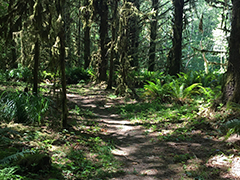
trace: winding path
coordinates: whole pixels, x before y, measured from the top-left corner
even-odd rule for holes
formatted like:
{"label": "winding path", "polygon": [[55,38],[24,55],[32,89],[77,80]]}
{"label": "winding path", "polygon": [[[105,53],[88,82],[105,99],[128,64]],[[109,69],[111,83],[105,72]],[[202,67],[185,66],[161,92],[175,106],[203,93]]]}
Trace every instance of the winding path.
{"label": "winding path", "polygon": [[[116,145],[116,149],[112,152],[118,160],[122,162],[122,170],[126,173],[119,174],[110,180],[154,180],[158,179],[162,180],[195,179],[187,177],[185,173],[184,164],[174,158],[176,154],[182,155],[189,154],[189,156],[194,157],[190,161],[197,164],[201,163],[205,163],[206,158],[205,156],[207,151],[214,147],[214,143],[211,139],[207,140],[200,137],[196,141],[190,142],[166,142],[157,140],[158,134],[157,132],[153,133],[146,132],[142,126],[131,124],[130,120],[123,119],[117,114],[114,108],[115,105],[123,104],[127,103],[120,98],[110,99],[112,98],[107,98],[108,92],[98,89],[84,95],[68,94],[68,99],[77,104],[83,108],[90,109],[97,117],[96,119],[102,128],[102,136],[113,140]],[[229,179],[225,178],[218,176],[217,179]]]}

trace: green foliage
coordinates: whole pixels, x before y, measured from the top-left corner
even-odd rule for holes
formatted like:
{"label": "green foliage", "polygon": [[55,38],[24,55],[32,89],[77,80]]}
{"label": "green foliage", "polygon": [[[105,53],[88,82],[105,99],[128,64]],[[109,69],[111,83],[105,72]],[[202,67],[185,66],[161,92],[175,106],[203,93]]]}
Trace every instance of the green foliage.
{"label": "green foliage", "polygon": [[235,133],[239,135],[240,135],[240,120],[238,119],[232,119],[234,120],[230,120],[224,124],[222,128],[227,129],[227,137],[228,137],[233,134]]}
{"label": "green foliage", "polygon": [[83,81],[88,81],[90,77],[88,73],[88,71],[83,68],[79,67],[75,67],[71,68],[66,68],[66,75],[67,83],[70,84],[76,84],[80,82],[78,81],[85,80]]}
{"label": "green foliage", "polygon": [[30,78],[32,74],[30,69],[26,67],[24,67],[20,64],[19,64],[17,69],[11,69],[10,71],[6,71],[6,77],[8,80],[12,80],[19,81],[29,82],[30,81],[29,77]]}
{"label": "green foliage", "polygon": [[41,78],[45,80],[46,79],[51,80],[49,81],[54,80],[54,78],[55,74],[50,72],[47,72],[45,69],[43,72],[42,70],[41,77]]}
{"label": "green foliage", "polygon": [[[13,130],[9,128],[1,128],[0,131],[0,142],[2,145],[6,145],[10,144],[13,140],[9,138],[10,135],[15,136],[19,134],[18,132]],[[1,159],[1,154],[0,157]]]}
{"label": "green foliage", "polygon": [[184,102],[187,100],[190,100],[191,96],[191,95],[195,94],[199,94],[200,93],[198,88],[202,86],[201,85],[197,83],[195,83],[189,86],[185,87],[186,86],[185,83],[182,83],[177,80],[173,80],[169,85],[168,89],[171,91],[169,92],[174,101],[183,103]]}
{"label": "green foliage", "polygon": [[19,180],[23,178],[19,175],[15,175],[14,173],[20,168],[16,166],[13,167],[8,167],[1,169],[0,170],[0,179],[2,180],[17,179]]}
{"label": "green foliage", "polygon": [[204,87],[215,87],[222,84],[223,73],[216,71],[210,72],[207,74],[203,71],[187,71],[189,72],[185,73],[182,72],[178,74],[179,80],[180,81],[184,83],[188,86],[189,86],[195,83],[202,83],[200,84]]}
{"label": "green foliage", "polygon": [[16,91],[18,92],[11,93],[5,94],[7,93],[2,93],[1,96],[2,97],[0,101],[0,115],[2,119],[4,119],[9,122],[9,121],[13,120],[20,123],[37,123],[41,124],[41,122],[46,114],[49,110],[49,107],[50,99],[41,95],[36,96],[28,94],[29,93],[22,92]]}
{"label": "green foliage", "polygon": [[16,164],[21,167],[21,171],[26,171],[36,173],[40,171],[46,170],[50,168],[51,166],[51,158],[47,155],[43,153],[32,153],[34,154],[27,153],[29,154],[24,154],[24,156],[22,156],[18,157]]}
{"label": "green foliage", "polygon": [[7,77],[6,73],[2,70],[0,70],[0,82],[3,82],[7,80],[7,78],[5,77]]}
{"label": "green foliage", "polygon": [[172,78],[170,75],[166,74],[163,73],[165,72],[153,71],[155,72],[148,71],[143,69],[143,70],[139,72],[140,71],[132,71],[130,74],[131,77],[134,77],[134,81],[135,87],[142,87],[146,84],[150,82],[148,81],[151,81],[155,83],[157,83],[156,80],[159,79],[160,79],[161,83],[164,84],[169,82],[173,79]]}
{"label": "green foliage", "polygon": [[195,72],[191,71],[187,73],[180,73],[177,78],[172,77],[168,75],[165,75],[161,72],[159,78],[151,79],[151,81],[147,80],[148,84],[144,85],[144,91],[143,95],[151,98],[152,99],[158,98],[164,100],[164,101],[172,99],[173,100],[180,103],[189,102],[191,99],[192,95],[203,94],[206,101],[210,101],[212,99],[217,97],[221,91],[222,74],[216,72],[205,75],[204,72]]}
{"label": "green foliage", "polygon": [[[143,95],[146,96],[150,97],[152,99],[158,98],[164,101],[171,99],[177,102],[181,102],[182,103],[191,99],[191,96],[195,94],[199,94],[202,92],[208,94],[208,91],[198,83],[190,84],[193,82],[192,78],[188,78],[191,77],[187,75],[183,73],[180,75],[178,75],[182,78],[174,79],[170,76],[163,76],[154,80],[150,81],[146,81],[149,83],[143,86],[145,91],[144,91]],[[187,83],[184,82],[186,81]]]}
{"label": "green foliage", "polygon": [[164,84],[163,86],[160,79],[156,79],[155,82],[148,81],[147,80],[148,84],[144,85],[144,90],[146,91],[142,94],[145,96],[150,97],[151,100],[156,99],[156,98],[161,100],[164,101],[168,98],[168,87],[167,89],[168,84]]}
{"label": "green foliage", "polygon": [[87,71],[90,76],[91,80],[93,81],[97,80],[97,76],[98,77],[96,69],[92,68],[89,68]]}
{"label": "green foliage", "polygon": [[8,164],[14,161],[16,161],[20,158],[18,157],[24,157],[26,153],[27,154],[28,154],[32,152],[32,151],[26,149],[22,149],[22,150],[21,152],[17,152],[6,157],[0,160],[0,164]]}

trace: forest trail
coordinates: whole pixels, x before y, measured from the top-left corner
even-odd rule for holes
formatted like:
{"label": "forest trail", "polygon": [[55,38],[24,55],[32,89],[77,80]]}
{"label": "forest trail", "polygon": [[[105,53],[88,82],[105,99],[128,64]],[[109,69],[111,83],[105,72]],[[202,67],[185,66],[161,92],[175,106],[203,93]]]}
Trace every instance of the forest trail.
{"label": "forest trail", "polygon": [[[68,94],[68,100],[87,110],[91,110],[96,116],[95,120],[98,122],[101,129],[101,138],[112,141],[115,145],[116,149],[112,151],[116,158],[121,162],[123,173],[116,174],[111,180],[154,180],[159,179],[163,180],[196,179],[196,177],[191,177],[185,172],[197,172],[200,164],[205,164],[208,160],[207,158],[212,149],[222,149],[224,145],[219,141],[196,135],[196,138],[191,140],[191,142],[185,141],[158,141],[159,132],[149,132],[139,125],[133,124],[127,119],[121,118],[117,112],[115,106],[118,105],[130,103],[137,103],[133,101],[126,102],[121,98],[109,98],[109,92],[103,90],[102,88],[91,90],[82,95],[74,94]],[[232,179],[230,173],[225,171],[216,175],[215,173],[210,179]],[[210,162],[206,168],[214,169]],[[192,164],[189,167],[188,164]]]}

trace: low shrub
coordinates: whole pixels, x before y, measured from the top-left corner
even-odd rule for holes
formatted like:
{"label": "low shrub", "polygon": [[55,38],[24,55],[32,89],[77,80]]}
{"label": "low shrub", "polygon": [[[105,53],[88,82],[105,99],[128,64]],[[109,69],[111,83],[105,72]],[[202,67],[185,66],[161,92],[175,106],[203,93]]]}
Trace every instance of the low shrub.
{"label": "low shrub", "polygon": [[70,84],[76,84],[80,82],[81,81],[85,81],[85,82],[89,80],[90,79],[90,75],[89,75],[88,71],[83,68],[79,67],[75,67],[73,68],[66,68],[66,75],[67,83]]}

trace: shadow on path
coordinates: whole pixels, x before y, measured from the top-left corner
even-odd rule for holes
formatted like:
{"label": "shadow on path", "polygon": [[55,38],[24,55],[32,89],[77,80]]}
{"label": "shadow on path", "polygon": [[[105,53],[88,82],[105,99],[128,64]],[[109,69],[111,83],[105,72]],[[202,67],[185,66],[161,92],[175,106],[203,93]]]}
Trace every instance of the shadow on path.
{"label": "shadow on path", "polygon": [[[198,164],[204,165],[210,157],[219,153],[219,151],[224,152],[225,145],[219,141],[204,138],[201,134],[197,134],[191,138],[191,141],[182,142],[176,141],[160,141],[158,132],[150,133],[146,132],[144,128],[138,125],[132,124],[129,120],[123,119],[116,113],[115,105],[123,104],[127,103],[120,98],[112,99],[106,97],[107,92],[103,91],[96,91],[96,93],[89,94],[81,96],[76,94],[68,95],[68,98],[71,103],[76,104],[80,107],[85,109],[89,109],[96,115],[95,119],[104,130],[100,135],[102,139],[112,140],[115,144],[116,149],[112,151],[118,160],[122,162],[122,170],[126,173],[116,174],[111,180],[148,180],[159,179],[163,180],[172,179],[201,179],[201,174],[197,172],[200,171]],[[224,175],[224,171],[218,172],[220,173],[208,174],[208,177],[212,179],[232,179]],[[191,172],[197,174],[200,174],[199,176],[192,177],[186,172]],[[192,170],[186,170],[185,168],[188,164],[192,164]],[[217,170],[213,168],[213,172]]]}

